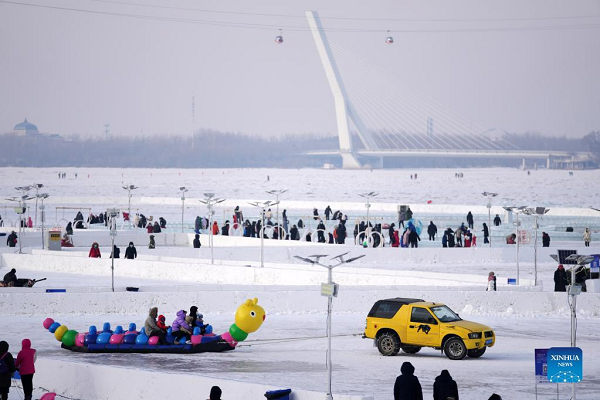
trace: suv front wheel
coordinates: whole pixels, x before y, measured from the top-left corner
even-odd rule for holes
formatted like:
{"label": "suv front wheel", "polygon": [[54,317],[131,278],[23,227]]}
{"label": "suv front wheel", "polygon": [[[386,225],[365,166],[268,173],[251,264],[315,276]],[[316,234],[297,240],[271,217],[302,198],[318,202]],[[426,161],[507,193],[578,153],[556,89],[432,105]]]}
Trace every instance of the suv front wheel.
{"label": "suv front wheel", "polygon": [[377,341],[377,345],[378,349],[383,356],[393,356],[397,355],[400,349],[400,340],[397,334],[392,332],[384,332],[378,336]]}
{"label": "suv front wheel", "polygon": [[467,354],[467,349],[464,343],[459,337],[454,337],[447,340],[444,346],[444,352],[447,357],[452,360],[460,360],[464,359]]}

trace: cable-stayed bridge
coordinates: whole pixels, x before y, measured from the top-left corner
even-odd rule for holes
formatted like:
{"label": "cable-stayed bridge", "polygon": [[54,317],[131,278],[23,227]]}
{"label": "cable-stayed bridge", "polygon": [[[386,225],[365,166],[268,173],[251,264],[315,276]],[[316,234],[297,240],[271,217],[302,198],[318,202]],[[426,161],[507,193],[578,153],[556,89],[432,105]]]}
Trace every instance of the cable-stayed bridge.
{"label": "cable-stayed bridge", "polygon": [[[523,150],[503,138],[504,130],[488,129],[478,126],[468,119],[432,100],[374,64],[339,45],[330,41],[316,11],[307,11],[306,16],[334,98],[340,150],[315,151],[307,153],[316,156],[341,155],[343,168],[362,168],[361,158],[376,159],[383,165],[383,159],[389,157],[428,157],[521,159],[524,167],[526,159],[546,162],[546,168],[551,168],[557,160],[559,165],[572,167],[577,163],[585,163],[592,159],[591,153],[559,151],[537,151]],[[342,76],[341,70],[347,76],[353,77],[351,85],[347,85]],[[357,136],[358,140],[353,140],[353,133]]]}

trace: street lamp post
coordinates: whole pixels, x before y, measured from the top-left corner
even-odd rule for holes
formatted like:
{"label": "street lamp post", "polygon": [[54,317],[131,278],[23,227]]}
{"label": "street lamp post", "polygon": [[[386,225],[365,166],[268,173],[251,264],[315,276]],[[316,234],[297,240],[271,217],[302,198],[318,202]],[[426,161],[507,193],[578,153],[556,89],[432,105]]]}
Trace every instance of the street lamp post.
{"label": "street lamp post", "polygon": [[189,190],[185,187],[180,187],[179,189],[182,193],[181,199],[182,201],[182,213],[181,228],[181,232],[184,233],[184,211],[185,197],[185,193]]}
{"label": "street lamp post", "polygon": [[213,241],[213,217],[214,213],[213,206],[226,200],[225,199],[215,198],[214,199],[215,193],[204,193],[205,199],[199,201],[207,205],[208,210],[209,214],[209,244],[211,251],[211,264],[214,264]]}
{"label": "street lamp post", "polygon": [[487,197],[488,201],[487,205],[486,206],[488,209],[488,236],[489,246],[491,249],[492,241],[492,237],[491,233],[492,229],[491,218],[491,212],[492,202],[491,204],[492,199],[498,195],[497,193],[487,192],[483,192],[482,195]]}
{"label": "street lamp post", "polygon": [[284,193],[288,191],[288,189],[277,189],[279,190],[274,190],[266,191],[266,193],[271,194],[276,196],[276,202],[277,206],[276,215],[276,220],[279,232],[278,239],[282,240],[282,232],[281,226],[279,222],[279,196]]}
{"label": "street lamp post", "polygon": [[278,201],[276,202],[267,201],[262,203],[256,202],[250,202],[249,204],[260,209],[261,209],[261,219],[262,217],[261,229],[259,232],[261,240],[261,247],[260,260],[261,268],[264,267],[264,246],[265,214],[265,210],[266,208],[274,205],[278,205],[279,203]]}
{"label": "street lamp post", "polygon": [[[22,247],[23,233],[22,224],[23,226],[22,219],[22,215],[26,206],[26,201],[34,198],[26,194],[19,197],[15,197],[7,198],[7,201],[18,202],[19,206],[18,205],[17,213],[19,216],[19,241],[18,239],[19,247],[19,253],[22,254]],[[30,190],[30,187],[17,187],[16,190],[21,190],[25,193],[26,191]]]}
{"label": "street lamp post", "polygon": [[[572,266],[571,273],[571,283],[568,289],[568,296],[572,298],[570,303],[571,313],[571,347],[576,347],[577,318],[576,315],[576,303],[577,297],[581,292],[581,285],[576,285],[575,271],[576,267],[582,267],[590,263],[594,260],[595,256],[572,254],[565,259],[569,261],[576,261],[577,264]],[[572,382],[572,392],[571,399],[576,400],[576,384]]]}
{"label": "street lamp post", "polygon": [[117,231],[116,222],[118,216],[120,212],[118,209],[113,208],[108,210],[107,211],[107,216],[110,216],[110,225],[111,247],[111,284],[112,292],[114,292],[114,261],[115,257],[114,250],[114,242],[117,235]]}
{"label": "street lamp post", "polygon": [[367,212],[366,219],[366,229],[370,228],[369,227],[369,211],[371,206],[370,202],[370,198],[378,195],[378,193],[374,192],[367,192],[365,193],[359,193],[359,197],[360,196],[367,199],[366,204],[365,204]]}
{"label": "street lamp post", "polygon": [[[42,241],[42,249],[44,249],[45,245],[44,228],[45,230],[45,211],[44,200],[49,197],[49,194],[45,193],[40,194],[36,192],[36,205],[37,203],[37,199],[41,199],[41,204],[40,208],[41,212],[41,219]],[[36,207],[36,218],[37,216],[37,205]]]}
{"label": "street lamp post", "polygon": [[36,192],[35,198],[36,196],[36,203],[35,218],[34,223],[37,228],[38,205],[39,191],[45,185],[41,184],[34,184],[30,186],[37,191]]}
{"label": "street lamp post", "polygon": [[516,273],[517,271],[516,284],[519,285],[520,283],[520,276],[519,253],[520,241],[519,232],[519,228],[521,224],[519,220],[519,213],[523,212],[523,210],[527,208],[525,206],[517,207],[511,206],[513,207],[503,207],[506,211],[514,212],[516,216],[516,223],[514,221],[516,238],[515,242],[516,248]]}
{"label": "street lamp post", "polygon": [[131,205],[132,191],[138,188],[134,185],[124,185],[126,186],[122,186],[122,188],[128,191],[128,217],[129,227],[131,230]]}
{"label": "street lamp post", "polygon": [[328,380],[328,388],[325,400],[333,400],[332,389],[332,360],[331,356],[332,352],[331,346],[332,298],[337,297],[339,285],[333,282],[332,275],[333,268],[355,261],[365,256],[366,255],[362,255],[345,260],[344,258],[348,253],[348,252],[331,258],[331,260],[337,260],[337,264],[331,265],[327,265],[320,263],[320,259],[328,255],[312,255],[307,258],[296,256],[294,257],[304,262],[323,267],[328,269],[328,280],[326,284],[324,283],[321,284],[321,294],[328,297],[327,322],[327,331],[328,345],[327,358]]}
{"label": "street lamp post", "polygon": [[534,244],[534,286],[537,286],[538,277],[537,260],[538,231],[539,227],[538,222],[538,217],[545,215],[550,209],[543,207],[538,207],[534,208],[527,208],[523,210],[523,213],[527,215],[532,215],[534,218],[535,239]]}

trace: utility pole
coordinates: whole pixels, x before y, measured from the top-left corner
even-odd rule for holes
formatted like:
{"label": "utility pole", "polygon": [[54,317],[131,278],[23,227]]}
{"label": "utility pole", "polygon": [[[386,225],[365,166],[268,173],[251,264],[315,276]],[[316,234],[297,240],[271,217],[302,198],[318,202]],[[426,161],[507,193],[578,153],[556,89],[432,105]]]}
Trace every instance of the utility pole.
{"label": "utility pole", "polygon": [[265,209],[274,205],[280,204],[277,202],[266,201],[262,203],[256,202],[250,202],[249,204],[262,210],[261,213],[262,218],[261,229],[259,232],[261,240],[261,246],[260,263],[261,268],[264,267],[264,246],[265,214]]}
{"label": "utility pole", "polygon": [[486,206],[488,209],[488,236],[489,246],[491,249],[492,241],[492,236],[491,232],[492,230],[491,215],[492,199],[498,195],[497,193],[487,192],[483,192],[482,195],[487,197],[488,201],[488,202]]}
{"label": "utility pole", "polygon": [[211,264],[214,264],[213,239],[213,217],[214,213],[213,206],[226,200],[225,199],[215,198],[214,199],[215,193],[204,193],[205,199],[203,200],[198,200],[202,203],[206,204],[208,209],[209,215],[209,244],[211,251]]}
{"label": "utility pole", "polygon": [[109,124],[107,123],[105,124],[104,125],[104,129],[105,127],[104,132],[105,140],[108,141],[109,133]]}
{"label": "utility pole", "polygon": [[294,257],[304,262],[323,267],[328,269],[328,278],[327,283],[321,283],[321,294],[328,297],[327,321],[326,324],[328,342],[327,361],[328,386],[325,400],[333,400],[332,389],[332,350],[331,345],[332,301],[333,297],[337,297],[339,290],[339,285],[333,282],[332,275],[332,271],[335,267],[355,261],[365,256],[366,255],[362,255],[345,260],[344,257],[349,253],[347,252],[331,258],[331,260],[338,260],[337,264],[331,265],[327,265],[320,263],[320,259],[328,255],[315,255],[307,256],[308,258],[297,256]]}
{"label": "utility pole", "polygon": [[279,233],[278,238],[280,241],[284,235],[282,233],[282,226],[279,222],[279,196],[284,193],[288,191],[288,189],[280,189],[276,190],[270,190],[265,192],[276,196],[276,202],[277,206],[276,215],[276,221],[278,228]]}
{"label": "utility pole", "polygon": [[180,187],[179,189],[182,193],[181,199],[182,201],[182,213],[181,228],[181,232],[184,233],[184,211],[185,197],[185,193],[190,190],[185,187]]}

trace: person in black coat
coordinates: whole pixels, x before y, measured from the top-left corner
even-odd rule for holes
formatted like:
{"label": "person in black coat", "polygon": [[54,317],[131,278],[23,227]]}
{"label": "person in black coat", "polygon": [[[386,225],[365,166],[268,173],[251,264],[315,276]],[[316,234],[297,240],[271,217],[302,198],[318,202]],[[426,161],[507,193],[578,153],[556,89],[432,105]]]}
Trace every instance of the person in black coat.
{"label": "person in black coat", "polygon": [[161,228],[165,229],[166,227],[167,221],[162,217],[159,218],[160,226]]}
{"label": "person in black coat", "polygon": [[345,225],[340,223],[338,226],[337,231],[337,243],[340,244],[345,244],[346,233],[346,229]]}
{"label": "person in black coat", "polygon": [[68,222],[67,226],[66,227],[66,233],[69,235],[73,235],[73,229],[72,222]]}
{"label": "person in black coat", "polygon": [[326,217],[326,220],[330,220],[330,215],[332,214],[332,210],[330,206],[328,205],[325,210],[324,212]]}
{"label": "person in black coat", "polygon": [[542,239],[543,247],[549,247],[550,245],[550,240],[551,240],[549,235],[545,232],[543,232]]}
{"label": "person in black coat", "polygon": [[451,248],[455,247],[455,240],[454,231],[450,228],[448,228],[446,232],[447,232],[447,245],[450,249]]}
{"label": "person in black coat", "polygon": [[201,247],[200,236],[199,234],[196,234],[194,239],[193,242],[193,247],[195,248],[199,248]]}
{"label": "person in black coat", "polygon": [[137,251],[135,247],[133,242],[129,242],[129,244],[126,250],[125,255],[125,259],[135,259],[137,256]]}
{"label": "person in black coat", "polygon": [[409,362],[404,362],[401,367],[401,375],[396,378],[394,389],[394,400],[423,400],[422,388],[418,379],[414,374],[414,366]]}
{"label": "person in black coat", "polygon": [[562,264],[559,264],[557,269],[554,274],[554,280],[555,286],[554,291],[557,292],[566,292],[567,278],[567,274]]}
{"label": "person in black coat", "polygon": [[418,241],[420,241],[421,240],[419,235],[418,234],[415,229],[414,229],[410,231],[408,239],[409,243],[411,248],[418,248]]}
{"label": "person in black coat", "polygon": [[5,286],[15,286],[17,284],[16,269],[12,268],[7,274],[6,273],[3,279],[3,284],[4,282]]}
{"label": "person in black coat", "polygon": [[490,243],[489,242],[489,229],[486,223],[483,223],[483,231],[482,229],[484,236],[484,244]]}
{"label": "person in black coat", "polygon": [[120,248],[116,246],[118,245],[113,245],[113,250],[111,254],[111,258],[120,258]]}
{"label": "person in black coat", "polygon": [[153,227],[153,233],[161,233],[161,227],[160,227],[158,222],[154,222]]}
{"label": "person in black coat", "polygon": [[388,233],[389,237],[390,245],[394,245],[395,243],[395,223],[391,223],[388,229]]}
{"label": "person in black coat", "polygon": [[293,225],[290,230],[290,239],[293,240],[300,240],[300,237],[298,227],[297,229],[296,225]]}
{"label": "person in black coat", "polygon": [[12,375],[16,370],[13,356],[9,351],[9,344],[5,341],[0,341],[0,358],[1,360],[7,368],[7,372],[3,374],[0,374],[0,398],[3,400],[7,400],[11,383]]}
{"label": "person in black coat", "polygon": [[432,222],[434,221],[430,221],[430,225],[428,226],[428,230],[429,240],[431,241],[435,241],[435,236],[437,233],[437,226]]}
{"label": "person in black coat", "polygon": [[320,243],[324,243],[326,242],[325,237],[325,229],[326,229],[325,225],[322,220],[320,220],[318,226],[317,225],[318,241]]}
{"label": "person in black coat", "polygon": [[229,236],[229,220],[226,220],[224,225],[222,226],[221,231],[221,235],[224,236]]}
{"label": "person in black coat", "polygon": [[456,382],[452,378],[447,370],[442,370],[440,375],[436,378],[433,387],[433,396],[434,400],[447,400],[449,397],[455,400],[459,400],[458,390]]}
{"label": "person in black coat", "polygon": [[7,246],[15,248],[14,247],[16,246],[18,237],[15,231],[12,231],[10,235],[8,235],[7,240]]}
{"label": "person in black coat", "polygon": [[500,226],[501,224],[501,219],[497,213],[493,221],[495,226]]}
{"label": "person in black coat", "polygon": [[469,211],[466,218],[467,219],[468,227],[472,229],[473,229],[474,225],[474,219],[472,213]]}

